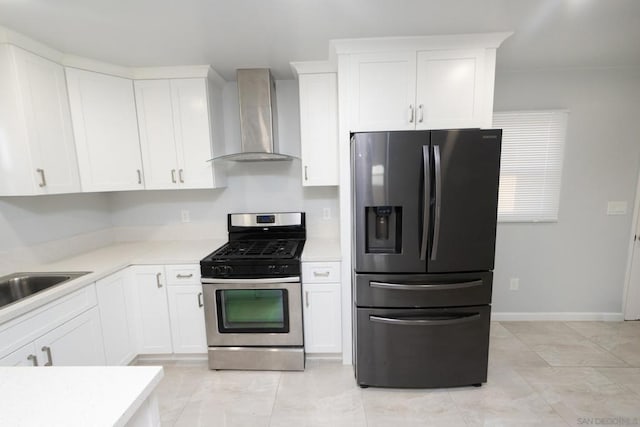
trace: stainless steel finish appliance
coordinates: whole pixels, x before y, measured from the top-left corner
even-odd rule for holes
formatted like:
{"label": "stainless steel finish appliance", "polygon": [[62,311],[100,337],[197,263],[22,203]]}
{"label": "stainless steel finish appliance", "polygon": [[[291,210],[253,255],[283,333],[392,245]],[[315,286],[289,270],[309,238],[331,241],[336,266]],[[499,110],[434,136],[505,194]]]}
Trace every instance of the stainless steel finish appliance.
{"label": "stainless steel finish appliance", "polygon": [[236,70],[240,116],[241,138],[241,152],[218,157],[217,159],[236,161],[290,161],[294,157],[278,153],[277,114],[275,84],[269,68],[256,68],[254,69],[240,69]]}
{"label": "stainless steel finish appliance", "polygon": [[262,213],[258,214],[229,214],[228,219],[229,241],[201,261],[201,273],[203,288],[209,364],[212,369],[304,370],[302,303],[302,294],[300,276],[300,257],[306,237],[304,213]]}
{"label": "stainless steel finish appliance", "polygon": [[378,132],[352,134],[354,238],[354,345],[356,378],[360,386],[405,387],[443,387],[486,383],[487,371],[492,273],[494,262],[501,135],[501,130],[456,130]]}

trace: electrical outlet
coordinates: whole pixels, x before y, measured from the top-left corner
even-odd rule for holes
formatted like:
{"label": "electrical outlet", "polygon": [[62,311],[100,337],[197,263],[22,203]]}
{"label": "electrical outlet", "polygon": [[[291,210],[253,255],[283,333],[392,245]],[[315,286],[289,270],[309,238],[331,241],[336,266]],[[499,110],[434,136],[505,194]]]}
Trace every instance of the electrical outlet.
{"label": "electrical outlet", "polygon": [[323,212],[322,217],[324,220],[328,220],[331,219],[331,209],[329,208],[323,208]]}
{"label": "electrical outlet", "polygon": [[514,291],[518,291],[519,289],[519,278],[511,278],[510,281],[510,290]]}
{"label": "electrical outlet", "polygon": [[190,221],[190,211],[188,210],[182,210],[181,213],[181,222],[184,223],[189,223]]}

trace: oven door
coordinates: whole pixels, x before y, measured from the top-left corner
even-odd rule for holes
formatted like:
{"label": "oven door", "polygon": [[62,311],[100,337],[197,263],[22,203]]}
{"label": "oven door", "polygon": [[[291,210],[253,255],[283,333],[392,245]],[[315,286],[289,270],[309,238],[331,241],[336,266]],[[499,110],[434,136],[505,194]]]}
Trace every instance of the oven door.
{"label": "oven door", "polygon": [[214,279],[202,278],[207,339],[208,347],[226,346],[303,346],[302,299],[300,277],[272,279]]}

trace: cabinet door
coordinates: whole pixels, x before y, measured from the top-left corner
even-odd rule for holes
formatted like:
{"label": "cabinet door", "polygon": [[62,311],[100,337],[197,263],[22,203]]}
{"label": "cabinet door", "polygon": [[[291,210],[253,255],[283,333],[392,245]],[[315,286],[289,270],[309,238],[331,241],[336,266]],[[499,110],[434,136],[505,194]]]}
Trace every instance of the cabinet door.
{"label": "cabinet door", "polygon": [[179,286],[168,286],[168,294],[172,336],[174,353],[206,353],[207,349],[204,312],[203,306],[202,285],[177,285]]}
{"label": "cabinet door", "polygon": [[52,330],[38,339],[34,341],[39,363],[43,367],[48,361],[53,366],[93,366],[105,364],[105,359],[100,320],[100,314],[96,306]]}
{"label": "cabinet door", "polygon": [[142,80],[134,82],[140,135],[140,141],[146,189],[169,189],[178,187],[178,171],[174,133],[173,114],[171,102],[171,90],[169,80]]}
{"label": "cabinet door", "polygon": [[71,68],[67,68],[66,71],[74,133],[77,147],[78,160],[83,191],[110,191],[144,189],[133,85],[131,80],[123,78]]}
{"label": "cabinet door", "polygon": [[351,61],[351,95],[350,99],[352,114],[350,131],[406,130],[415,128],[416,51],[394,53],[353,55]]}
{"label": "cabinet door", "polygon": [[338,185],[338,153],[337,102],[337,79],[335,73],[324,73],[320,74],[300,74],[299,79],[301,149],[302,165],[302,182],[304,186]]}
{"label": "cabinet door", "polygon": [[136,329],[137,354],[164,354],[172,352],[171,333],[166,288],[166,280],[163,266],[135,266],[132,271],[134,293],[133,291],[133,305],[134,321]]}
{"label": "cabinet door", "polygon": [[483,116],[483,98],[484,50],[458,50],[456,51],[427,51],[419,52],[417,58],[417,90],[416,103],[418,107],[416,129],[440,129],[481,127]]}
{"label": "cabinet door", "polygon": [[0,358],[0,366],[9,367],[26,366],[37,366],[45,362],[39,358],[33,343],[29,343],[4,357]]}
{"label": "cabinet door", "polygon": [[170,81],[173,107],[173,119],[177,149],[179,168],[178,180],[182,188],[214,188],[213,162],[209,161],[212,157],[212,144],[210,128],[210,115],[207,91],[207,83],[205,79],[174,79]]}
{"label": "cabinet door", "polygon": [[33,184],[34,193],[49,194],[75,192],[80,191],[80,182],[71,122],[64,70],[63,66],[16,47],[12,46],[15,62],[20,96],[22,103],[31,156]]}
{"label": "cabinet door", "polygon": [[96,282],[96,288],[103,334],[103,340],[107,365],[127,365],[136,355],[133,329],[128,306],[132,303],[127,300],[126,288],[132,284],[124,270]]}
{"label": "cabinet door", "polygon": [[336,283],[308,284],[303,284],[304,298],[304,307],[303,311],[304,321],[304,344],[306,353],[337,353],[341,352],[341,341],[342,337],[341,324],[341,311],[340,284]]}

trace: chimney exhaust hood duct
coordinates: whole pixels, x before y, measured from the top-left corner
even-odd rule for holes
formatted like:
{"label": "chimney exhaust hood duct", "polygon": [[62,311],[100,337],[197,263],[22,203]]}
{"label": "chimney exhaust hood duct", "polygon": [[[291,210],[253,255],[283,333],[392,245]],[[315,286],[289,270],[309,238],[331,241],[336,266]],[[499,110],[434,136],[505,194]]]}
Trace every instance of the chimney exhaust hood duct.
{"label": "chimney exhaust hood duct", "polygon": [[236,70],[240,112],[241,142],[241,152],[218,157],[213,160],[246,161],[292,161],[295,157],[278,153],[277,115],[275,89],[275,82],[268,68],[258,68],[254,69],[240,69]]}

